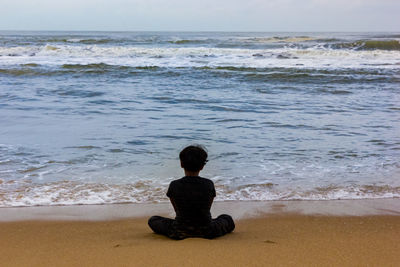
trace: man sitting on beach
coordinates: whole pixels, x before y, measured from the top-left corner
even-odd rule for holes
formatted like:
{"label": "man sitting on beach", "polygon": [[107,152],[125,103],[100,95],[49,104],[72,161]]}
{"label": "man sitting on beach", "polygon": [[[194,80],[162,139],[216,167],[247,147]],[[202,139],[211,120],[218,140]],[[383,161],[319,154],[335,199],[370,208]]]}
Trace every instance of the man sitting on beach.
{"label": "man sitting on beach", "polygon": [[173,239],[181,240],[190,237],[201,237],[211,239],[224,235],[233,231],[235,227],[234,221],[231,216],[224,214],[219,216],[215,219],[212,219],[210,210],[213,200],[216,195],[214,184],[210,179],[202,178],[198,175],[207,162],[207,152],[200,146],[189,146],[184,149],[179,154],[181,165],[186,175],[181,179],[175,180],[170,183],[167,195],[170,199],[176,213],[175,219],[171,219],[158,216],[153,216],[149,219],[148,223],[150,227],[155,233],[164,235]]}

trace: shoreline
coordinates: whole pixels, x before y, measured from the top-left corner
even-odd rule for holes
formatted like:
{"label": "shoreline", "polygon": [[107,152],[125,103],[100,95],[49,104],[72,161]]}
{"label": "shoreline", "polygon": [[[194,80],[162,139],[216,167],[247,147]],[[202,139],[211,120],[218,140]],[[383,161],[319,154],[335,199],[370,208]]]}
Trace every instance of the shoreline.
{"label": "shoreline", "polygon": [[[236,220],[261,217],[268,215],[290,214],[309,215],[336,216],[358,216],[391,215],[400,216],[400,198],[393,198],[391,199],[373,199],[351,200],[301,200],[279,201],[232,201],[214,202],[211,211],[213,218],[224,213],[230,214]],[[6,207],[0,208],[0,222],[25,221],[52,221],[56,220],[69,221],[99,221],[118,220],[147,217],[158,214],[163,216],[174,217],[175,214],[170,203],[152,203],[140,204],[137,203],[133,204],[115,204],[93,205],[51,206],[17,207]]]}

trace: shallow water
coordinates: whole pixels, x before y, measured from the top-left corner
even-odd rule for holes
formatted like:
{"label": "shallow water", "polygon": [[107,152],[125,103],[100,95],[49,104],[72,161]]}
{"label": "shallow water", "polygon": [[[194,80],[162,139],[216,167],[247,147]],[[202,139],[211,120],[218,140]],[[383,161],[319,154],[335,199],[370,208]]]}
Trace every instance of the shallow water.
{"label": "shallow water", "polygon": [[0,206],[16,206],[137,202],[166,202],[165,192],[170,180],[182,176],[177,154],[185,146],[194,143],[204,144],[208,148],[210,160],[202,174],[215,182],[219,200],[255,200],[388,198],[400,196],[400,96],[400,50],[398,33],[259,33],[55,32],[0,32]]}

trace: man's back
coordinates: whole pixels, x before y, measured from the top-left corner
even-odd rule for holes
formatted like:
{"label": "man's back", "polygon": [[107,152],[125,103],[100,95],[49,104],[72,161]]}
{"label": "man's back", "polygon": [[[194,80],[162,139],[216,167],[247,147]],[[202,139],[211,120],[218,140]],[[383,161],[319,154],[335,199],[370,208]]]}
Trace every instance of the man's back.
{"label": "man's back", "polygon": [[211,180],[197,176],[186,176],[182,178],[171,182],[168,190],[167,195],[170,198],[175,210],[177,223],[181,225],[195,226],[208,225],[211,221],[211,215],[210,211],[211,205],[216,194],[214,185]]}

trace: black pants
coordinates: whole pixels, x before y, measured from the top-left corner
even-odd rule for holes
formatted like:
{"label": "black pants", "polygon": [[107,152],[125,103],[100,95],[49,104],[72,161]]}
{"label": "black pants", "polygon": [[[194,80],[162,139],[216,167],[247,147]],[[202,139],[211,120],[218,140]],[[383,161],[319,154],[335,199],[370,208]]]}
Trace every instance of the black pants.
{"label": "black pants", "polygon": [[201,237],[211,239],[224,235],[233,231],[235,227],[234,221],[231,216],[224,214],[212,220],[210,224],[205,226],[195,227],[186,226],[184,227],[178,224],[176,220],[163,217],[159,216],[153,216],[148,220],[148,224],[155,233],[164,235],[170,238],[178,240],[184,239],[188,237]]}

